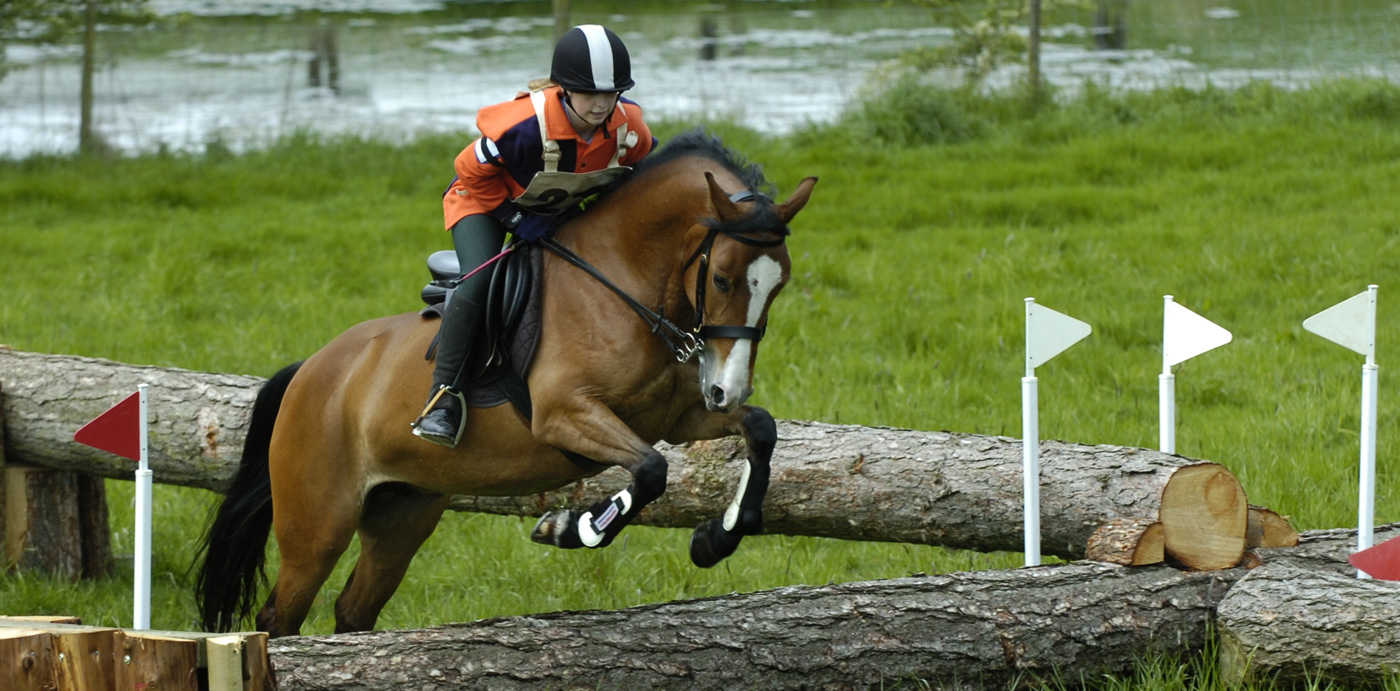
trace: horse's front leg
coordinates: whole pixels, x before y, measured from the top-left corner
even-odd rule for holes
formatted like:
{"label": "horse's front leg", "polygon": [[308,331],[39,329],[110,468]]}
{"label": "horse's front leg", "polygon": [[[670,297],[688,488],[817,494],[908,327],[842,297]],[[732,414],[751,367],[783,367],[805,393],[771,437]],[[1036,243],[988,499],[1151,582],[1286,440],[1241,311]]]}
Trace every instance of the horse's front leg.
{"label": "horse's front leg", "polygon": [[777,441],[776,421],[765,409],[754,406],[743,406],[731,416],[720,415],[709,412],[700,407],[682,421],[667,441],[688,441],[742,434],[747,444],[748,458],[742,472],[734,498],[722,517],[705,520],[694,530],[690,545],[690,555],[693,563],[702,568],[709,568],[732,554],[744,536],[761,533],[763,525],[762,506],[769,485],[771,457]]}
{"label": "horse's front leg", "polygon": [[569,415],[535,416],[535,437],[556,448],[575,452],[597,462],[625,467],[634,478],[627,488],[581,512],[573,509],[551,511],[542,516],[532,532],[532,541],[568,549],[606,547],[628,525],[643,508],[661,496],[666,489],[668,464],[660,452],[648,445],[610,412],[601,408]]}

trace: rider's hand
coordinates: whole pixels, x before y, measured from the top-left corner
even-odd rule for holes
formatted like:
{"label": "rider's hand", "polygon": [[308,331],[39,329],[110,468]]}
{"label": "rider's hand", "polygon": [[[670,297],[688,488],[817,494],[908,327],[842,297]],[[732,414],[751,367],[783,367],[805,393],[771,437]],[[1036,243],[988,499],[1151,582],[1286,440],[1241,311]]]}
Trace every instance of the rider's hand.
{"label": "rider's hand", "polygon": [[553,232],[555,225],[553,219],[547,216],[531,213],[524,213],[522,218],[516,227],[512,231],[515,236],[526,242],[538,242]]}

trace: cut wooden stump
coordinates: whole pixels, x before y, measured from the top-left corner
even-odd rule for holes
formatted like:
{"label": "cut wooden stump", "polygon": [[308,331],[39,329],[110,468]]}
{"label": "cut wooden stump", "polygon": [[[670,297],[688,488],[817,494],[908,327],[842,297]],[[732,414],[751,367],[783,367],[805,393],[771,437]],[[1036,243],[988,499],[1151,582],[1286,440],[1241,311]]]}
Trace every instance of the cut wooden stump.
{"label": "cut wooden stump", "polygon": [[1126,518],[1112,520],[1100,527],[1088,541],[1085,559],[1134,566],[1161,563],[1164,559],[1164,544],[1162,524],[1157,521],[1140,518]]}
{"label": "cut wooden stump", "polygon": [[179,691],[269,691],[276,688],[267,657],[267,635],[263,633],[218,634],[162,631],[125,631],[119,628],[83,626],[70,617],[0,617],[0,689],[46,691],[57,688],[66,691],[106,691],[112,689],[167,689]]}
{"label": "cut wooden stump", "polygon": [[1389,676],[1400,672],[1400,583],[1357,578],[1283,559],[1254,569],[1232,587],[1219,605],[1217,628],[1220,634],[1220,670],[1227,682],[1262,681],[1310,688],[1332,682],[1345,688],[1382,687]]}

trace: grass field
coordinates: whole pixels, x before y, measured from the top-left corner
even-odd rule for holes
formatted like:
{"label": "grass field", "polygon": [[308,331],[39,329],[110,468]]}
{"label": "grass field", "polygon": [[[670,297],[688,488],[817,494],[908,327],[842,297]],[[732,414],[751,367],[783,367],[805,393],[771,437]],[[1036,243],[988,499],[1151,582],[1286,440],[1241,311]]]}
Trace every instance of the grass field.
{"label": "grass field", "polygon": [[[760,162],[783,194],[808,174],[822,177],[810,204],[793,225],[793,280],[776,305],[757,369],[755,402],[782,418],[1019,436],[1025,297],[1093,324],[1093,336],[1039,370],[1041,437],[1083,443],[1155,446],[1163,294],[1233,331],[1234,343],[1177,367],[1178,452],[1220,462],[1237,473],[1252,501],[1291,515],[1298,529],[1355,526],[1361,357],[1303,331],[1303,319],[1376,283],[1381,285],[1378,332],[1380,380],[1377,522],[1400,520],[1390,356],[1400,330],[1399,304],[1387,292],[1400,261],[1400,89],[1377,82],[1337,82],[1294,93],[1270,87],[1122,95],[1093,90],[1051,103],[908,88],[855,108],[840,122],[777,139],[716,125],[731,146]],[[263,376],[308,355],[354,322],[416,308],[426,254],[448,246],[436,201],[451,175],[450,161],[471,135],[403,144],[297,137],[260,152],[102,160],[36,159],[0,162],[0,341],[18,349]],[[528,542],[531,521],[463,514],[445,518],[379,622],[381,628],[412,627],[555,609],[607,608],[800,583],[822,583],[1019,565],[1021,556],[777,536],[751,539],[721,567],[696,571],[685,556],[688,532],[634,527],[606,551],[563,552]],[[195,618],[186,570],[212,493],[157,487],[154,627],[192,628]],[[77,614],[89,623],[116,624],[130,620],[130,573],[99,583],[65,584],[26,574],[0,579],[0,612]],[[1157,661],[1133,679],[1103,681],[1107,688],[1214,688],[1211,674],[1187,662]],[[131,553],[131,483],[109,481],[116,552]],[[349,556],[319,599],[305,634],[331,631],[331,603],[348,573]],[[663,137],[685,124],[659,126]]]}

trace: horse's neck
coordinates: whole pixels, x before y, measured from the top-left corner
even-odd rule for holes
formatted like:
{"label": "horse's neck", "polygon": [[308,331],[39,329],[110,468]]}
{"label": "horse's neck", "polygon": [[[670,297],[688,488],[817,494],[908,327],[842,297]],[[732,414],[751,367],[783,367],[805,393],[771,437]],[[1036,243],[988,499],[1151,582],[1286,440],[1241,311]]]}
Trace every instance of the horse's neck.
{"label": "horse's neck", "polygon": [[615,283],[644,303],[664,308],[668,318],[690,310],[682,281],[685,252],[695,244],[688,236],[697,218],[708,214],[707,198],[700,199],[707,206],[702,206],[692,198],[683,203],[656,203],[649,200],[627,201],[613,198],[612,203],[595,207],[595,211],[580,218],[563,240],[599,269]]}

